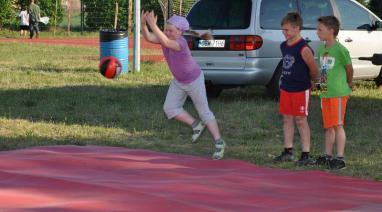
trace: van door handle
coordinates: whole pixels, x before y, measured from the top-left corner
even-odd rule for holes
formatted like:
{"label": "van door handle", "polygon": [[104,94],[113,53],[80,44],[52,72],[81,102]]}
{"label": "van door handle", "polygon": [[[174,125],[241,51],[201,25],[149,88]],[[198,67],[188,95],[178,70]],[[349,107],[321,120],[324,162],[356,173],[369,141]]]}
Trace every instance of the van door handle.
{"label": "van door handle", "polygon": [[344,42],[350,42],[354,41],[350,38],[348,38],[344,40],[346,41]]}
{"label": "van door handle", "polygon": [[311,38],[307,37],[306,36],[305,40],[308,44],[309,43],[313,41],[309,39]]}

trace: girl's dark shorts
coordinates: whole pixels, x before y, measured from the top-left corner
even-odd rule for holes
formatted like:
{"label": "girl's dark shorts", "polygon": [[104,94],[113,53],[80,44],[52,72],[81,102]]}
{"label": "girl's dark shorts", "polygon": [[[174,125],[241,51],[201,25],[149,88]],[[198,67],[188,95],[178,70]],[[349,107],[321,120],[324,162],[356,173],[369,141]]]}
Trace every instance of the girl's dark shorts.
{"label": "girl's dark shorts", "polygon": [[20,30],[29,30],[29,26],[25,25],[20,25]]}

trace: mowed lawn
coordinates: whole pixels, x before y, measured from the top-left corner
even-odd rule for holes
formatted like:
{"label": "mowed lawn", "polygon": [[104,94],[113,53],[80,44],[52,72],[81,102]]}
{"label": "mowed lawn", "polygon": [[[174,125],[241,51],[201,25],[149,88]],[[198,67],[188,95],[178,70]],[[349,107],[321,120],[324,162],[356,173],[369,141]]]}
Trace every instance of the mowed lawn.
{"label": "mowed lawn", "polygon": [[[95,47],[87,47],[1,42],[0,47],[0,150],[10,150],[45,145],[101,145],[148,149],[158,151],[211,157],[213,149],[212,139],[208,132],[204,133],[197,144],[190,144],[191,130],[186,126],[175,121],[168,121],[161,110],[171,77],[166,64],[143,62],[139,73],[128,73],[115,80],[107,80],[98,73],[98,59],[99,49]],[[225,158],[245,160],[261,166],[296,170],[326,170],[315,166],[305,167],[296,167],[294,163],[273,164],[271,156],[280,153],[283,147],[282,140],[282,121],[278,113],[278,102],[266,97],[264,87],[252,86],[225,90],[218,98],[210,100],[210,107],[216,116],[224,138],[228,145]],[[358,81],[348,105],[345,127],[348,136],[346,151],[347,169],[332,172],[339,175],[352,176],[375,180],[382,180],[382,91],[375,88],[373,81]],[[316,156],[323,152],[324,136],[322,125],[319,99],[317,93],[313,93],[311,109],[309,120],[312,132],[312,154]],[[296,132],[295,147],[299,158],[300,146],[298,134]],[[191,102],[187,101],[185,108],[195,115]]]}

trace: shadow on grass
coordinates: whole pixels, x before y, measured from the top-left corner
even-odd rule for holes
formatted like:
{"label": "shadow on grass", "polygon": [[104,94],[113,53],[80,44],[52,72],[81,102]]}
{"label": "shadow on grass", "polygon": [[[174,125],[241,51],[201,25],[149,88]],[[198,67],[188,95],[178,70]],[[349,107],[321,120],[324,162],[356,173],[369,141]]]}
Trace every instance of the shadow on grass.
{"label": "shadow on grass", "polygon": [[167,86],[147,86],[136,88],[123,88],[100,86],[74,86],[72,87],[65,87],[41,89],[4,90],[0,91],[0,115],[5,118],[12,119],[22,119],[36,122],[40,121],[70,124],[75,124],[127,128],[131,127],[137,130],[143,130],[147,129],[147,123],[151,123],[153,118],[157,117],[159,112],[163,116],[162,106],[167,89]]}

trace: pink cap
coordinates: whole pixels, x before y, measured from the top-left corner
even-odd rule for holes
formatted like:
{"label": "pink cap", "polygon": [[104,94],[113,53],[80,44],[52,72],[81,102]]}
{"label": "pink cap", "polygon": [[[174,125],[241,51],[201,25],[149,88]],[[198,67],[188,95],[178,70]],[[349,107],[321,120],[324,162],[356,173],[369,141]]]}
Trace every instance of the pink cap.
{"label": "pink cap", "polygon": [[189,30],[189,24],[186,18],[185,18],[181,16],[173,15],[175,16],[172,16],[169,20],[168,18],[167,23],[174,25],[176,27],[182,31],[186,31]]}

